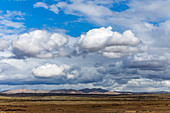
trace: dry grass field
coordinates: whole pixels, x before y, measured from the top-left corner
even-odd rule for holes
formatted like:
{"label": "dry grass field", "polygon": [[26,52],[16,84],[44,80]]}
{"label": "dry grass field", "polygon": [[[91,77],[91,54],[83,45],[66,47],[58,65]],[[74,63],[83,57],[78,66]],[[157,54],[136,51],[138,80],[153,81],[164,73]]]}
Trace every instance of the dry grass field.
{"label": "dry grass field", "polygon": [[0,113],[170,113],[170,94],[149,94],[145,95],[128,95],[108,96],[99,96],[101,95],[95,96],[90,96],[86,95],[82,96],[78,95],[78,96],[49,96],[45,96],[17,97],[11,97],[1,96],[0,99]]}

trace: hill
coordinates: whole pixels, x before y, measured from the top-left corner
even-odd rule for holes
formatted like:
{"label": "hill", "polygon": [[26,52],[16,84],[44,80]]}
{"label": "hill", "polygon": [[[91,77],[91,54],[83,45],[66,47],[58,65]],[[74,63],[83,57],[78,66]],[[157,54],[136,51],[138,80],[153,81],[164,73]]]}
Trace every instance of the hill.
{"label": "hill", "polygon": [[121,94],[119,93],[114,91],[110,91],[99,88],[94,88],[90,89],[86,88],[86,89],[77,90],[71,89],[66,89],[52,90],[41,90],[27,89],[21,89],[11,90],[3,91],[0,93],[10,94],[25,93],[50,93],[65,94]]}

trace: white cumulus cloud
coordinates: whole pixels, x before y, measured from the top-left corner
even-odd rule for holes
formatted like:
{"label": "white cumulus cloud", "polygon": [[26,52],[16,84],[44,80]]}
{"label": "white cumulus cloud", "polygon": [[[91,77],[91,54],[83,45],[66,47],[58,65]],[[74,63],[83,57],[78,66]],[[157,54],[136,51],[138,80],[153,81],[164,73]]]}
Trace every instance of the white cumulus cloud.
{"label": "white cumulus cloud", "polygon": [[112,29],[112,27],[109,27],[105,28],[103,27],[99,29],[93,29],[89,31],[84,35],[81,35],[80,39],[79,39],[78,43],[80,47],[80,48],[88,50],[91,52],[98,52],[102,54],[104,56],[111,58],[119,58],[125,56],[130,55],[136,52],[143,51],[146,49],[145,47],[141,46],[141,40],[134,35],[131,30],[128,30],[121,34],[120,33],[111,31]]}
{"label": "white cumulus cloud", "polygon": [[[66,74],[66,70],[67,72],[70,68],[70,66],[66,65],[57,66],[56,64],[48,64],[41,66],[37,68],[35,68],[32,70],[33,74],[39,77],[48,77],[57,76],[61,76]],[[69,76],[70,78],[70,75]]]}
{"label": "white cumulus cloud", "polygon": [[36,2],[38,3],[34,4],[34,8],[42,7],[46,9],[48,9],[48,5],[46,3],[40,2]]}
{"label": "white cumulus cloud", "polygon": [[28,56],[40,58],[49,58],[53,57],[58,56],[60,55],[60,51],[63,55],[63,51],[62,46],[63,46],[68,42],[67,38],[62,35],[63,34],[55,33],[50,33],[46,31],[40,30],[36,30],[29,33],[26,33],[19,36],[19,37],[15,42],[14,40],[12,47],[13,45],[13,50],[17,57],[18,56]]}

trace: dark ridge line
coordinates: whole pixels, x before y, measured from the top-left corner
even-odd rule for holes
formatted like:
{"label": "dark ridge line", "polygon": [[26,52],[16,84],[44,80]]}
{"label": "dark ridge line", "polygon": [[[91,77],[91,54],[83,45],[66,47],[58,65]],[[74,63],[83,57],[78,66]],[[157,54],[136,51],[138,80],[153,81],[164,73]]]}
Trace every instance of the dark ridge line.
{"label": "dark ridge line", "polygon": [[37,97],[35,96],[39,97],[43,96],[41,97],[48,96],[69,96],[84,97],[102,97],[113,96],[128,95],[130,94],[72,94],[58,93],[20,93],[10,94],[4,93],[0,93],[0,96],[15,97],[30,97],[34,96]]}

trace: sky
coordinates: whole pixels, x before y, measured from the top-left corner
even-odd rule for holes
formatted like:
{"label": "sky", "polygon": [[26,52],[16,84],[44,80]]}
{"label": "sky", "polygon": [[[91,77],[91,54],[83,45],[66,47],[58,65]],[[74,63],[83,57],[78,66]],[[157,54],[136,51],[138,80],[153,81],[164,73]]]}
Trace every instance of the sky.
{"label": "sky", "polygon": [[43,89],[47,90],[54,89],[72,89],[95,88],[101,88],[109,90],[118,91],[148,92],[157,91],[170,91],[170,13],[168,12],[170,9],[170,0],[0,0],[0,91],[15,89]]}

